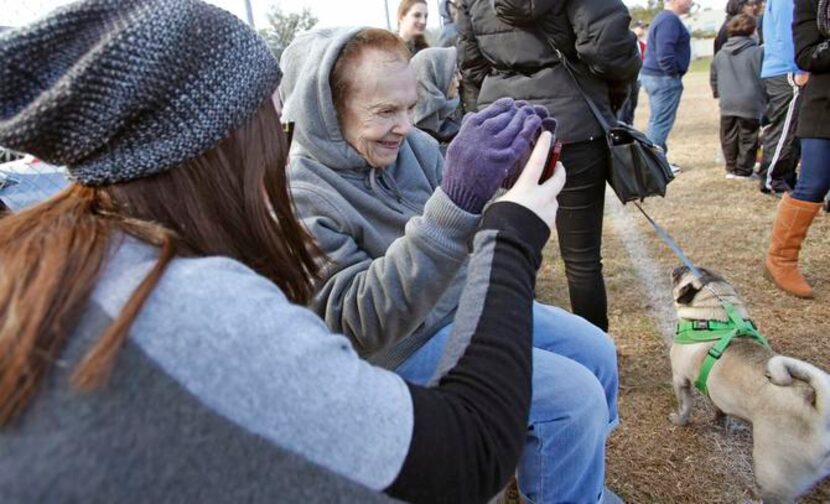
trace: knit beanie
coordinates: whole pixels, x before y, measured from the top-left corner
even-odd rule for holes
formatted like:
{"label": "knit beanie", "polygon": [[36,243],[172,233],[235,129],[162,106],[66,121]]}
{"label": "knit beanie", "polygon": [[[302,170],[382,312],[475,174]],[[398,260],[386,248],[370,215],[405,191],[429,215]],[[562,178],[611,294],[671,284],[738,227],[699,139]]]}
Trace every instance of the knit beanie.
{"label": "knit beanie", "polygon": [[0,34],[0,145],[34,155],[50,163],[66,166],[72,179],[84,185],[95,186],[128,181],[160,173],[206,152],[248,119],[276,90],[282,73],[264,41],[234,15],[198,0],[84,0],[57,10],[37,23]]}

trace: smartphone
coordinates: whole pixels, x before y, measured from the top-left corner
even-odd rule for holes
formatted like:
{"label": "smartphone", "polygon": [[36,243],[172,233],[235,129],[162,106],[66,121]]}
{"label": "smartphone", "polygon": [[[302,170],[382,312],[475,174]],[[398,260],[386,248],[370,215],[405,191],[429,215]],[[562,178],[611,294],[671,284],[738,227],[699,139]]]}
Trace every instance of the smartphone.
{"label": "smartphone", "polygon": [[553,174],[561,153],[562,145],[559,140],[555,140],[548,154],[544,169],[539,181],[540,184],[548,180]]}

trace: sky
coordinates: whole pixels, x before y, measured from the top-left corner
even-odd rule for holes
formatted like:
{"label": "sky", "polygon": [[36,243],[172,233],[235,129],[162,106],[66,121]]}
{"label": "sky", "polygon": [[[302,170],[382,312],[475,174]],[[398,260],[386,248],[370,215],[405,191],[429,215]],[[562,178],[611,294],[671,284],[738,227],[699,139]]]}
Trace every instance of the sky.
{"label": "sky", "polygon": [[[271,5],[279,5],[284,12],[299,12],[307,6],[319,19],[318,27],[325,27],[351,25],[363,25],[386,27],[384,0],[250,0],[254,14],[255,27],[264,27],[266,20],[265,15]],[[67,3],[71,0],[0,0],[0,26],[19,26],[34,21],[56,7]],[[241,17],[246,20],[245,0],[207,0]],[[429,26],[438,27],[438,0],[427,0],[430,9]],[[695,0],[703,8],[724,9],[727,0]],[[394,27],[394,19],[399,0],[389,0],[389,16]],[[646,0],[623,0],[628,5],[644,5]]]}

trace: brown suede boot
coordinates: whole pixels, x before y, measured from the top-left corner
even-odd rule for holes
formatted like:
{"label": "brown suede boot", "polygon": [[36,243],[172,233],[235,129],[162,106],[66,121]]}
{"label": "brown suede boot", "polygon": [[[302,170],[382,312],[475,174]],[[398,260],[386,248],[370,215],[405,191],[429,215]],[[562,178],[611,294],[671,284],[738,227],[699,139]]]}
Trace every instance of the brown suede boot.
{"label": "brown suede boot", "polygon": [[796,296],[803,298],[813,298],[812,289],[798,270],[798,257],[801,245],[814,218],[821,207],[821,203],[807,202],[791,198],[789,194],[785,194],[779,204],[775,221],[773,227],[771,240],[765,263],[766,276],[771,280],[781,289]]}

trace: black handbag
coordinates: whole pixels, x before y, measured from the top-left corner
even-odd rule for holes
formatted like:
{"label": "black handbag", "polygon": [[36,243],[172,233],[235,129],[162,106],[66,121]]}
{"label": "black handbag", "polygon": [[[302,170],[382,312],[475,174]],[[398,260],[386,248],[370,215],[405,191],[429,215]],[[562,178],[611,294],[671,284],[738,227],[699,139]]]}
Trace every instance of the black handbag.
{"label": "black handbag", "polygon": [[567,58],[558,50],[550,39],[545,36],[545,39],[555,52],[598,122],[605,134],[609,149],[609,163],[608,182],[623,204],[655,195],[665,196],[667,184],[674,179],[674,174],[663,150],[648,139],[645,134],[625,124],[615,120],[615,125],[609,125],[597,106],[584,91],[576,78],[575,72]]}

